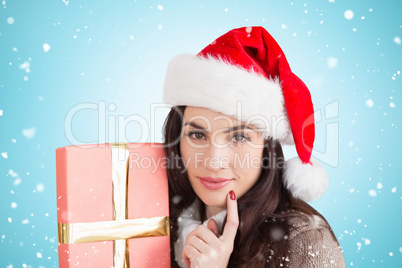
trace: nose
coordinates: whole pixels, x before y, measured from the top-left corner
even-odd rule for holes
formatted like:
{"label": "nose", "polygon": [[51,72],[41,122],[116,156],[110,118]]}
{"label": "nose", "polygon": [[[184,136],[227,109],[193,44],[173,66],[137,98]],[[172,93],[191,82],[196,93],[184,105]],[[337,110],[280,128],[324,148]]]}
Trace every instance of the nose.
{"label": "nose", "polygon": [[211,145],[206,149],[204,159],[204,167],[211,170],[216,171],[222,169],[226,169],[230,167],[231,161],[231,157],[230,150],[231,149],[226,146],[219,146]]}

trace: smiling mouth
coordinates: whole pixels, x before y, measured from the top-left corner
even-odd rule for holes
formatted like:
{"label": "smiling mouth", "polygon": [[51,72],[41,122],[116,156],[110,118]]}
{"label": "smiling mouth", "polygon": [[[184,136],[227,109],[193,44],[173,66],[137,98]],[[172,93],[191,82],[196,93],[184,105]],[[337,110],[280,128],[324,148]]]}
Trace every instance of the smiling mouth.
{"label": "smiling mouth", "polygon": [[212,190],[218,190],[223,188],[229,184],[231,183],[232,179],[219,178],[205,177],[199,177],[200,181],[207,189]]}

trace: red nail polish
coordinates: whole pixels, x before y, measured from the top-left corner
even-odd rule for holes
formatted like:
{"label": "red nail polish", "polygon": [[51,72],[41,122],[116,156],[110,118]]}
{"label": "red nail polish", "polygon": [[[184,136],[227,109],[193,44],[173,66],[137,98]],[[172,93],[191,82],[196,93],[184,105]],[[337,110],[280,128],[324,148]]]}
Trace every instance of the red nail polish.
{"label": "red nail polish", "polygon": [[228,193],[230,194],[230,198],[233,200],[237,199],[236,198],[236,196],[233,190],[232,190]]}

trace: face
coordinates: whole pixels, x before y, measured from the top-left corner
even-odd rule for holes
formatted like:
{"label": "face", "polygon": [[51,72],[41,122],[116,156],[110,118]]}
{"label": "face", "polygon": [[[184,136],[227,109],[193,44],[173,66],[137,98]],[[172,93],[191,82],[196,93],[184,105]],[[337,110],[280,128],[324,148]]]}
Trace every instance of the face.
{"label": "face", "polygon": [[195,192],[202,201],[208,206],[215,207],[226,208],[226,197],[230,190],[233,190],[238,198],[244,195],[257,181],[261,172],[262,155],[263,153],[264,139],[254,126],[248,125],[243,122],[217,112],[212,111],[208,109],[195,107],[188,107],[185,109],[180,144],[180,149],[190,182]]}

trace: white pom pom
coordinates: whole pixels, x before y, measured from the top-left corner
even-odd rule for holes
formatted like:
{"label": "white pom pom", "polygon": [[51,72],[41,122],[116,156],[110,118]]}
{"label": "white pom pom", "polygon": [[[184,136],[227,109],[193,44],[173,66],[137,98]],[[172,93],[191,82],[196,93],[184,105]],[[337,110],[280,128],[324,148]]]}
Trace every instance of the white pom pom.
{"label": "white pom pom", "polygon": [[303,164],[299,157],[296,157],[286,161],[284,172],[284,184],[287,189],[291,192],[294,197],[301,199],[305,201],[312,201],[318,198],[326,191],[328,184],[328,176],[323,168],[316,160],[310,159],[312,164]]}

